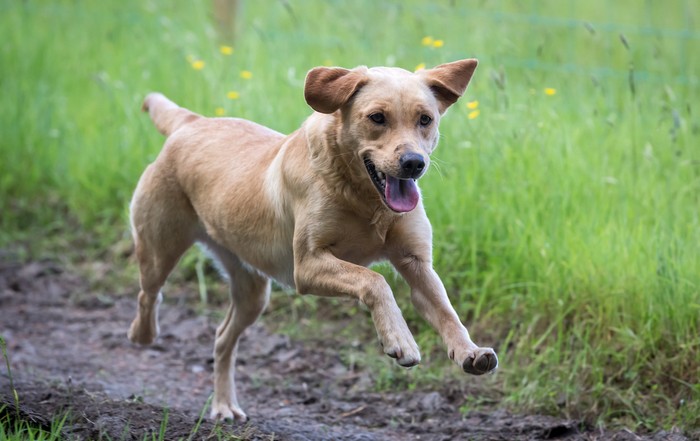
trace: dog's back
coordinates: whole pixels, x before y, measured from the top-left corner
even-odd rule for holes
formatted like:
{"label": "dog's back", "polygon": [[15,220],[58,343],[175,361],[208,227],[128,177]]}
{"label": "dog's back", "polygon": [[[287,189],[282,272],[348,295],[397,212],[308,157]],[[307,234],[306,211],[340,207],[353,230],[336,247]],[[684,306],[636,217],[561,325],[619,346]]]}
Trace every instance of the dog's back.
{"label": "dog's back", "polygon": [[[147,95],[142,108],[148,112],[159,131],[168,137],[160,154],[142,176],[131,204],[131,221],[138,247],[139,237],[158,237],[161,231],[170,231],[169,243],[174,243],[174,255],[198,240],[211,248],[220,245],[235,253],[246,262],[285,283],[292,284],[290,271],[279,272],[279,268],[291,268],[291,236],[293,227],[284,220],[292,218],[285,211],[279,194],[284,192],[280,164],[272,164],[282,145],[284,136],[276,131],[250,121],[238,118],[207,118],[179,106],[159,93]],[[145,234],[139,234],[142,229],[153,230]]]}

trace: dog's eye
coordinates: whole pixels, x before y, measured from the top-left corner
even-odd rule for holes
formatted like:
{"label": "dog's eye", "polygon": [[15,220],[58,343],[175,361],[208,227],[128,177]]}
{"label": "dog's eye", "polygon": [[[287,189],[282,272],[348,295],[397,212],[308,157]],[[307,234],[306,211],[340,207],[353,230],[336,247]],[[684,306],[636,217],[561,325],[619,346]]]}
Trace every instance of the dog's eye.
{"label": "dog's eye", "polygon": [[375,123],[380,125],[385,123],[386,121],[385,117],[383,113],[378,112],[370,115],[369,116],[370,119]]}
{"label": "dog's eye", "polygon": [[421,115],[419,122],[421,126],[427,126],[432,122],[432,118],[430,116],[423,114],[425,115]]}

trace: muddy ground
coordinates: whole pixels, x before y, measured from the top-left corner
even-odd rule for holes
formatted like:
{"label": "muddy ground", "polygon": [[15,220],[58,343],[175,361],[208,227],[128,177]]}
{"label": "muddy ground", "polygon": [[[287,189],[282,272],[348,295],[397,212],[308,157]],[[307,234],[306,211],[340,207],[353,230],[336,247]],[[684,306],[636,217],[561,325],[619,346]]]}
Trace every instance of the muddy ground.
{"label": "muddy ground", "polygon": [[247,332],[240,346],[237,379],[240,400],[251,421],[244,425],[218,424],[199,418],[211,392],[213,335],[218,319],[197,311],[180,297],[171,295],[161,308],[161,336],[154,346],[143,348],[131,344],[124,335],[136,309],[134,296],[124,296],[124,290],[91,289],[85,279],[53,262],[17,263],[0,258],[0,333],[6,340],[14,384],[20,400],[17,410],[4,361],[0,370],[0,411],[11,419],[20,418],[48,428],[57,415],[68,415],[62,431],[66,439],[140,440],[158,433],[167,415],[165,439],[342,440],[525,440],[548,439],[587,440],[680,440],[696,438],[675,433],[635,434],[628,430],[600,431],[577,421],[539,415],[516,415],[499,408],[498,403],[465,413],[459,410],[471,391],[448,385],[427,390],[375,393],[371,372],[342,358],[340,348],[354,343],[341,340],[326,330],[322,338],[299,341],[269,330],[265,318]]}

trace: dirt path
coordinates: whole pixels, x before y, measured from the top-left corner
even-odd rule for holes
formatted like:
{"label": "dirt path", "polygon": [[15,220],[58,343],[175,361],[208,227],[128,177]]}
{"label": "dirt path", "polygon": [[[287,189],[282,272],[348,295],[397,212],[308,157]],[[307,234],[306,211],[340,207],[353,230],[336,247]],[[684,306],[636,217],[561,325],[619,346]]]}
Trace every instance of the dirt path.
{"label": "dirt path", "polygon": [[[167,439],[189,438],[199,421],[199,416],[211,392],[212,357],[211,350],[216,322],[182,305],[163,304],[161,316],[162,334],[156,345],[144,349],[130,344],[124,334],[135,310],[135,300],[101,292],[88,292],[86,282],[51,263],[17,264],[0,262],[0,334],[6,338],[14,382],[20,398],[19,415],[40,425],[48,425],[54,415],[70,410],[64,433],[76,439],[142,439],[148,433],[158,433],[167,408]],[[275,440],[404,440],[629,439],[688,439],[680,435],[663,432],[644,438],[625,431],[613,433],[586,430],[578,422],[537,415],[512,415],[502,410],[478,411],[462,414],[459,409],[463,395],[447,389],[396,393],[373,393],[367,373],[343,363],[334,346],[301,343],[268,331],[258,324],[248,331],[240,347],[237,380],[241,401],[251,420],[247,425],[218,425],[203,420],[193,439],[227,439],[231,433],[244,439]],[[0,405],[5,404],[5,411],[16,415],[4,362],[0,371]]]}

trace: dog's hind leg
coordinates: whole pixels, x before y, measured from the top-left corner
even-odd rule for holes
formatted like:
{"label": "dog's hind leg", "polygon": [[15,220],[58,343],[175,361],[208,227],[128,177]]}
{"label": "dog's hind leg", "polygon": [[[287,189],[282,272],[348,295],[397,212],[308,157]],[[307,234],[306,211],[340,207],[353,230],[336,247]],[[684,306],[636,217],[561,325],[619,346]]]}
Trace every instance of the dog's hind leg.
{"label": "dog's hind leg", "polygon": [[131,204],[132,233],[135,241],[135,248],[140,274],[140,292],[138,296],[138,307],[136,316],[132,323],[128,332],[128,338],[133,342],[141,344],[151,344],[156,338],[159,332],[158,323],[158,307],[162,299],[161,289],[167,277],[179,260],[182,255],[194,242],[197,223],[196,214],[183,193],[177,189],[167,185],[159,185],[153,177],[155,173],[151,165],[144,174],[138,186]]}
{"label": "dog's hind leg", "polygon": [[211,419],[229,419],[241,421],[246,421],[247,417],[237,401],[235,382],[235,366],[237,351],[237,343],[244,330],[255,322],[266,306],[269,298],[270,290],[270,283],[269,279],[244,264],[233,254],[217,245],[208,243],[209,248],[215,253],[221,264],[230,277],[230,304],[225,319],[217,329],[214,352],[214,397],[211,408]]}

